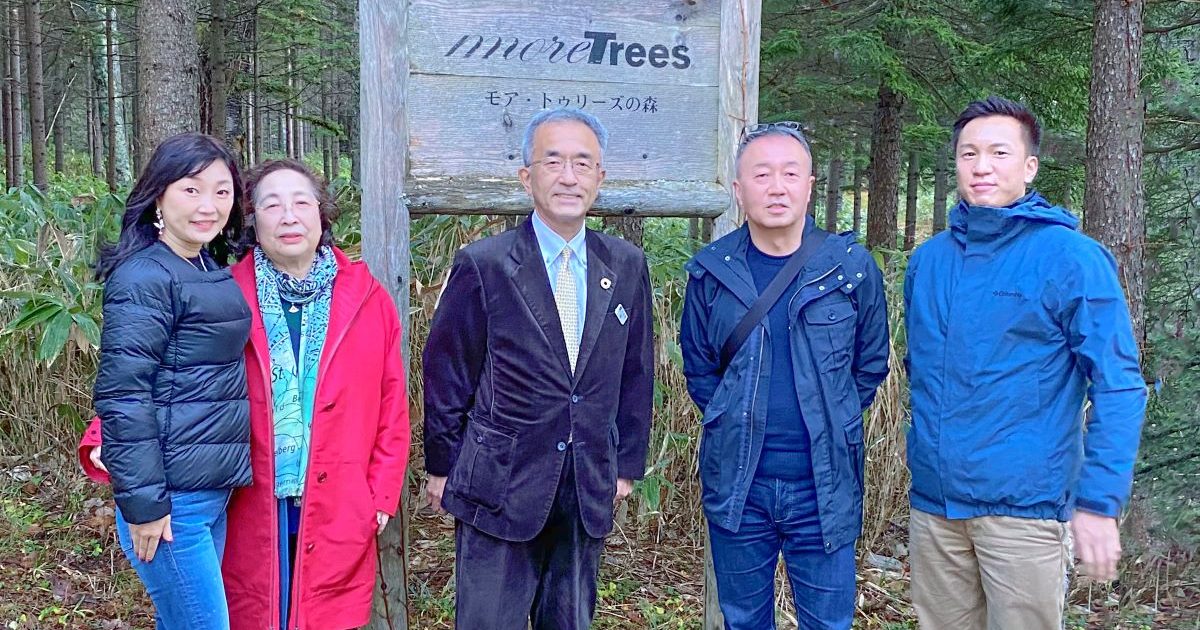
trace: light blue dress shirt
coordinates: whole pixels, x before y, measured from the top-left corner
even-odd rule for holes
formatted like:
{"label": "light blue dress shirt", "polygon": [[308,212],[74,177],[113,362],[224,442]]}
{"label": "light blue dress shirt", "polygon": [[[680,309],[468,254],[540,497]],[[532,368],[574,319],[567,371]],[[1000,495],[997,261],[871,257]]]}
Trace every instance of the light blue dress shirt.
{"label": "light blue dress shirt", "polygon": [[549,279],[552,292],[556,290],[558,272],[562,264],[561,253],[566,246],[571,248],[570,270],[575,279],[577,288],[579,321],[578,329],[580,337],[573,341],[580,345],[586,315],[587,281],[586,283],[587,268],[586,228],[581,227],[577,234],[568,241],[555,232],[541,220],[536,211],[532,213],[532,224]]}

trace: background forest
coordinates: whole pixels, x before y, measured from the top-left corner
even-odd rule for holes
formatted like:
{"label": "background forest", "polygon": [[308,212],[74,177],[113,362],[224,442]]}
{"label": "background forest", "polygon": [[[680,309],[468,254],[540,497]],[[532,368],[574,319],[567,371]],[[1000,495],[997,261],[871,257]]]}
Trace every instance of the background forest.
{"label": "background forest", "polygon": [[[968,101],[994,93],[1027,102],[1046,127],[1038,190],[1082,216],[1085,230],[1114,250],[1143,340],[1143,372],[1152,391],[1130,510],[1122,523],[1126,556],[1119,584],[1073,584],[1068,625],[1080,628],[1200,628],[1200,247],[1200,3],[1195,0],[946,0],[763,0],[759,119],[803,121],[812,139],[817,179],[811,213],[823,226],[858,232],[884,264],[892,296],[893,370],[868,418],[867,519],[860,548],[859,625],[864,628],[915,628],[907,593],[907,479],[902,458],[908,394],[903,372],[904,332],[897,298],[907,252],[944,226],[955,198],[948,125]],[[150,606],[114,539],[109,491],[84,482],[73,460],[75,443],[88,418],[99,336],[101,291],[89,271],[99,243],[113,239],[132,179],[159,139],[196,128],[226,139],[248,165],[284,155],[304,159],[325,176],[340,208],[336,241],[355,257],[360,256],[357,2],[347,0],[0,0],[0,125],[6,186],[0,197],[0,593],[0,623],[12,627],[150,628]],[[682,266],[712,227],[682,219],[596,220],[596,225],[642,243],[649,256],[656,298],[658,388],[649,473],[619,516],[602,573],[598,628],[704,628],[704,554],[695,457],[699,424],[683,383],[676,333],[685,279]],[[431,217],[413,220],[410,343],[414,438],[408,497],[408,627],[451,628],[453,607],[453,524],[420,504],[420,353],[438,291],[458,246],[512,224],[505,217]],[[794,626],[780,581],[780,626]]]}

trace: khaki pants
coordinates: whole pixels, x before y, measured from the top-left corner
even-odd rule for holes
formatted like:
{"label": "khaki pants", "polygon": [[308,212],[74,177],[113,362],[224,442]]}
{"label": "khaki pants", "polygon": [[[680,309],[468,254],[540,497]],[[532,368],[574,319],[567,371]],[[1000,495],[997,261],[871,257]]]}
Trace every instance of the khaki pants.
{"label": "khaki pants", "polygon": [[1067,524],[1058,521],[989,516],[962,520],[951,520],[913,509],[910,518],[910,549],[912,598],[922,630],[1062,630],[1067,572],[1070,560]]}

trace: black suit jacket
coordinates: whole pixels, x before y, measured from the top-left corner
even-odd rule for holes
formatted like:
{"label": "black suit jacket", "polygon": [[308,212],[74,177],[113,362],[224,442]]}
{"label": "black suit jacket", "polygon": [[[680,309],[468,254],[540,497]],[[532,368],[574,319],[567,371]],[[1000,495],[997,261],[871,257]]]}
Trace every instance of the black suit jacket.
{"label": "black suit jacket", "polygon": [[576,486],[584,524],[589,535],[602,538],[611,528],[617,478],[640,479],[644,474],[653,399],[653,336],[652,297],[644,252],[623,240],[587,230],[587,294],[586,313],[575,375],[571,374],[557,310],[531,221],[511,230],[473,243],[459,250],[433,321],[423,359],[425,457],[428,474],[448,477],[442,504],[454,516],[493,536],[510,541],[529,541],[543,529],[555,497],[568,439],[573,441]]}

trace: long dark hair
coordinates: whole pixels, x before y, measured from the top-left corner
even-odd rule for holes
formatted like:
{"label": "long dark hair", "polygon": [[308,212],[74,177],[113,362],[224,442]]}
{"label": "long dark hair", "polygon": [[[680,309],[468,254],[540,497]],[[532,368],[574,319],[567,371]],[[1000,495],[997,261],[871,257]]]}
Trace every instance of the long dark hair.
{"label": "long dark hair", "polygon": [[245,197],[247,201],[246,214],[247,218],[240,245],[240,255],[248,254],[258,243],[254,217],[257,187],[266,176],[278,171],[291,170],[303,175],[310,183],[317,198],[320,223],[322,234],[318,246],[333,246],[332,222],[340,212],[335,200],[320,177],[303,162],[293,159],[275,159],[261,163],[248,171],[245,180]]}
{"label": "long dark hair", "polygon": [[222,266],[226,265],[243,231],[242,183],[235,155],[215,137],[190,131],[170,137],[158,145],[126,200],[121,230],[117,243],[103,247],[95,269],[98,278],[103,280],[126,259],[159,240],[158,230],[153,225],[156,220],[155,206],[170,184],[186,177],[194,176],[216,161],[221,160],[229,169],[232,176],[233,203],[225,227],[206,247],[213,259]]}

